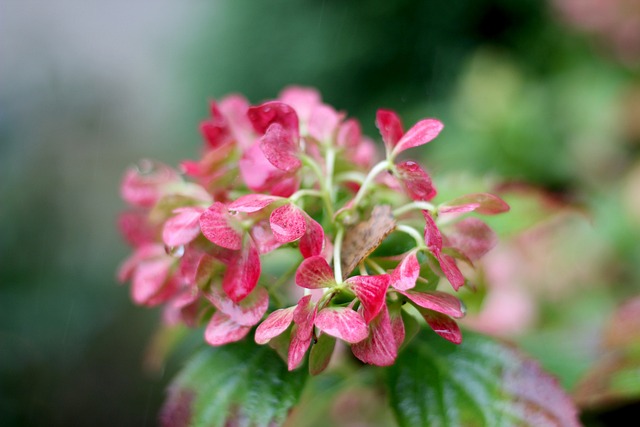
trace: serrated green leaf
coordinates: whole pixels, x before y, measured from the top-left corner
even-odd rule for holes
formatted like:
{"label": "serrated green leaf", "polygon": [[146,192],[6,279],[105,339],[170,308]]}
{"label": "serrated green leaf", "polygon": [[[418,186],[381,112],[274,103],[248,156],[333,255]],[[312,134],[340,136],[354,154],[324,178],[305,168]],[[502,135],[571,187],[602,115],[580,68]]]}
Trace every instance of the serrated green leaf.
{"label": "serrated green leaf", "polygon": [[544,372],[536,361],[527,357],[515,348],[481,335],[465,331],[462,344],[455,345],[439,337],[431,331],[422,331],[401,354],[395,365],[387,369],[387,383],[389,388],[390,402],[400,426],[458,427],[545,426],[569,427],[580,426],[575,406],[555,378]]}
{"label": "serrated green leaf", "polygon": [[166,427],[212,427],[229,425],[244,426],[277,426],[283,424],[290,410],[299,400],[307,375],[305,370],[288,371],[287,367],[273,350],[266,346],[260,346],[251,341],[245,341],[220,347],[205,348],[189,361],[170,386],[168,396],[162,409],[161,418],[162,425]]}

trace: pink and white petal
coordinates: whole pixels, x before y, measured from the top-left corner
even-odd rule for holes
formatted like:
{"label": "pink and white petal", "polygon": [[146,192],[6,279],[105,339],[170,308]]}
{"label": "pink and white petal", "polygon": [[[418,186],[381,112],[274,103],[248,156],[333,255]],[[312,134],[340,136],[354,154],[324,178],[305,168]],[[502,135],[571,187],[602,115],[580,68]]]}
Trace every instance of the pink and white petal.
{"label": "pink and white petal", "polygon": [[386,274],[371,276],[354,276],[345,280],[361,302],[363,309],[363,316],[367,324],[370,323],[374,317],[378,315],[385,305],[386,297],[386,293],[390,283],[390,275]]}
{"label": "pink and white petal", "polygon": [[176,296],[176,294],[181,290],[181,285],[178,281],[175,276],[169,276],[167,281],[165,283],[160,289],[159,292],[150,297],[144,304],[146,306],[151,307],[166,303]]}
{"label": "pink and white petal", "polygon": [[248,194],[238,198],[227,206],[228,210],[231,211],[250,213],[260,211],[274,202],[280,200],[284,200],[283,198],[275,196],[262,194]]}
{"label": "pink and white petal", "polygon": [[436,333],[447,340],[455,344],[460,344],[462,341],[462,334],[456,322],[446,315],[433,311],[425,309],[421,309],[420,312],[427,323],[434,331]]}
{"label": "pink and white petal", "polygon": [[284,103],[277,101],[269,101],[257,106],[253,106],[248,109],[248,116],[255,130],[260,134],[266,133],[270,126],[275,123],[280,125],[292,136],[293,140],[297,142],[299,138],[299,126],[297,113],[292,107]]}
{"label": "pink and white petal", "polygon": [[389,314],[392,332],[395,339],[396,347],[399,349],[404,341],[405,339],[405,329],[404,322],[402,318],[402,309],[399,305],[398,307],[389,309]]}
{"label": "pink and white petal", "polygon": [[432,217],[430,212],[426,211],[423,211],[423,215],[426,221],[424,235],[426,245],[431,252],[437,257],[438,257],[442,250],[442,236],[435,222]]}
{"label": "pink and white petal", "polygon": [[232,133],[240,147],[245,150],[253,144],[255,137],[252,125],[247,116],[249,105],[248,101],[242,96],[237,94],[232,94],[222,99],[219,104],[219,108],[226,118]]}
{"label": "pink and white petal", "polygon": [[454,226],[454,233],[450,233],[447,237],[448,245],[456,249],[466,256],[469,260],[474,261],[478,260],[493,248],[498,243],[498,239],[495,233],[486,223],[479,219],[474,217],[470,217],[457,222]]}
{"label": "pink and white petal", "polygon": [[255,288],[260,276],[261,270],[260,258],[257,248],[251,244],[246,244],[236,255],[235,259],[228,265],[222,281],[222,288],[232,301],[237,303],[249,295]]}
{"label": "pink and white petal", "polygon": [[389,316],[386,307],[369,323],[369,328],[370,332],[367,338],[350,346],[355,357],[365,363],[380,366],[389,366],[393,364],[397,356],[398,347]]}
{"label": "pink and white petal", "polygon": [[253,225],[250,231],[250,234],[260,254],[268,253],[276,249],[282,245],[274,236],[269,223],[267,220],[262,220]]}
{"label": "pink and white petal", "polygon": [[267,311],[269,303],[269,296],[267,290],[262,287],[257,287],[246,297],[241,301],[237,303],[231,300],[221,288],[217,286],[212,286],[209,292],[205,293],[205,297],[221,312],[228,316],[232,320],[237,323],[244,326],[253,326],[259,322]]}
{"label": "pink and white petal", "polygon": [[257,328],[255,334],[255,341],[259,344],[265,344],[273,338],[283,333],[289,326],[293,320],[294,309],[295,310],[297,306],[293,306],[284,309],[274,310]]}
{"label": "pink and white petal", "polygon": [[270,183],[274,176],[282,175],[284,172],[272,165],[266,158],[260,147],[257,143],[244,152],[242,158],[239,160],[238,165],[242,179],[249,189],[259,192],[268,191],[270,187]]}
{"label": "pink and white petal", "polygon": [[162,244],[150,243],[139,247],[127,258],[121,263],[118,269],[117,276],[118,281],[122,283],[131,280],[139,264],[146,260],[161,257],[166,257],[166,252]]}
{"label": "pink and white petal", "polygon": [[420,307],[428,309],[456,318],[461,318],[465,316],[465,311],[460,300],[453,295],[440,291],[427,291],[423,292],[409,291],[404,292],[398,292],[406,297],[414,304]]}
{"label": "pink and white petal", "polygon": [[362,316],[352,309],[347,307],[328,307],[321,310],[317,315],[315,321],[315,325],[322,331],[330,335],[352,344],[361,341],[367,337],[369,333],[367,325]]}
{"label": "pink and white petal", "polygon": [[153,297],[159,294],[169,279],[169,273],[173,260],[168,257],[164,257],[140,262],[136,267],[132,277],[131,294],[133,300],[136,304],[143,305],[149,305]]}
{"label": "pink and white petal", "polygon": [[421,201],[430,201],[438,194],[433,184],[431,178],[422,168],[419,164],[413,161],[405,161],[396,165],[396,169],[398,178],[404,186],[407,193],[412,200]]}
{"label": "pink and white petal", "polygon": [[438,209],[440,213],[444,214],[451,213],[463,213],[475,211],[475,212],[486,215],[493,215],[506,212],[510,210],[509,205],[499,197],[488,193],[476,193],[462,196],[441,204]]}
{"label": "pink and white petal", "polygon": [[308,134],[317,141],[324,143],[332,141],[335,135],[343,115],[338,113],[331,107],[322,103],[312,110],[308,125]]}
{"label": "pink and white petal", "polygon": [[376,115],[376,125],[380,132],[388,152],[390,153],[402,137],[404,132],[402,123],[398,115],[391,110],[379,109]]}
{"label": "pink and white petal", "polygon": [[223,313],[217,312],[212,317],[205,330],[204,336],[207,343],[212,346],[220,346],[241,340],[248,334],[251,329],[251,327],[240,325],[235,322]]}
{"label": "pink and white petal", "polygon": [[221,247],[233,250],[239,250],[242,246],[242,233],[235,229],[231,224],[231,218],[226,206],[220,202],[216,202],[200,215],[200,227],[203,235],[210,241]]}
{"label": "pink and white petal", "polygon": [[416,281],[420,273],[420,266],[415,250],[406,255],[391,274],[390,282],[391,286],[398,290],[404,291],[415,287]]}
{"label": "pink and white petal", "polygon": [[267,130],[265,134],[260,139],[259,143],[262,151],[269,162],[277,168],[286,172],[295,171],[301,167],[301,162],[298,157],[300,149],[298,141],[293,139],[291,133],[278,123],[273,123]]}
{"label": "pink and white petal", "polygon": [[300,186],[300,178],[297,173],[287,173],[278,169],[276,169],[278,173],[272,175],[270,180],[268,190],[273,195],[288,198],[298,190]]}
{"label": "pink and white petal", "polygon": [[322,253],[325,241],[325,235],[324,230],[319,223],[311,218],[307,218],[307,221],[305,233],[301,238],[299,242],[299,249],[304,258],[321,255]]}
{"label": "pink and white petal", "polygon": [[311,342],[311,336],[308,337],[304,334],[300,335],[299,332],[300,328],[298,325],[294,325],[292,332],[292,336],[289,348],[288,355],[288,370],[291,371],[297,368],[301,363],[306,353],[310,346]]}
{"label": "pink and white petal", "polygon": [[124,174],[120,189],[121,195],[124,201],[131,205],[135,206],[148,208],[153,206],[163,195],[167,185],[175,183],[181,182],[178,172],[164,163],[143,160],[138,167],[129,168]]}
{"label": "pink and white petal", "polygon": [[298,286],[308,289],[319,289],[329,287],[335,284],[334,272],[326,260],[321,256],[315,256],[304,259],[296,271],[295,282]]}
{"label": "pink and white petal", "polygon": [[197,284],[196,277],[200,263],[207,254],[199,248],[195,248],[194,245],[188,245],[185,249],[183,256],[181,257],[176,275],[182,283],[195,286]]}
{"label": "pink and white petal", "polygon": [[288,203],[274,210],[270,216],[270,223],[272,231],[276,239],[277,240],[282,243],[289,243],[301,238],[306,233],[306,216],[299,208],[292,204]]}
{"label": "pink and white petal", "polygon": [[312,111],[317,105],[321,104],[321,96],[318,91],[312,88],[297,86],[289,86],[280,92],[278,99],[282,102],[291,106],[297,113],[301,122],[308,122]]}
{"label": "pink and white petal", "polygon": [[458,267],[455,261],[451,256],[444,254],[440,254],[435,257],[438,259],[441,268],[446,277],[452,286],[456,291],[464,285],[465,281],[464,277]]}
{"label": "pink and white petal", "polygon": [[131,211],[125,211],[118,216],[118,227],[121,234],[130,245],[135,247],[139,247],[156,241],[157,227],[151,224],[148,219],[148,214],[147,210],[135,210]]}
{"label": "pink and white petal", "polygon": [[312,335],[314,322],[317,310],[317,305],[311,302],[311,295],[306,295],[300,299],[294,311],[293,318],[294,323],[298,326],[297,333],[299,337],[306,339],[307,337],[310,339]]}
{"label": "pink and white petal", "polygon": [[350,118],[345,121],[341,124],[337,135],[336,142],[337,146],[342,147],[346,149],[354,149],[361,143],[362,137],[362,132],[360,123],[356,119]]}
{"label": "pink and white petal", "polygon": [[436,138],[443,128],[444,127],[443,123],[435,119],[425,119],[420,121],[407,131],[397,143],[393,149],[392,156],[394,156],[408,149],[423,145]]}
{"label": "pink and white petal", "polygon": [[170,247],[176,247],[188,244],[200,234],[200,217],[205,209],[198,207],[186,207],[174,210],[175,215],[167,220],[164,225],[162,236],[164,244]]}

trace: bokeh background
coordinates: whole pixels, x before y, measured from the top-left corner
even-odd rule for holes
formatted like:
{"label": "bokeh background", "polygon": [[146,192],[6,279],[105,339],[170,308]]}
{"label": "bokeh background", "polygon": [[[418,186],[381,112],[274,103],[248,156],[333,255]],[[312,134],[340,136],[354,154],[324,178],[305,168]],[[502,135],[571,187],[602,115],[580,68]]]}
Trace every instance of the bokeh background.
{"label": "bokeh background", "polygon": [[[601,333],[619,305],[640,293],[640,3],[636,0],[587,1],[571,0],[403,0],[397,1],[279,0],[260,2],[247,0],[104,2],[9,0],[0,2],[0,426],[153,426],[168,382],[185,356],[177,353],[158,369],[146,356],[161,313],[131,304],[128,288],[115,281],[116,266],[130,253],[116,229],[117,216],[124,206],[118,195],[123,170],[145,156],[176,166],[180,160],[197,156],[201,142],[197,124],[208,115],[208,101],[237,91],[255,103],[274,97],[288,84],[318,87],[325,101],[359,119],[368,135],[376,136],[375,109],[382,107],[398,110],[407,127],[422,117],[437,117],[446,124],[441,136],[418,153],[443,194],[463,194],[469,189],[499,191],[514,207],[508,217],[491,221],[503,240],[483,267],[486,280],[479,288],[486,300],[474,308],[471,294],[468,326],[515,341],[539,360],[573,393],[600,355]],[[605,425],[611,412],[638,408],[636,399],[583,418],[591,425]]]}

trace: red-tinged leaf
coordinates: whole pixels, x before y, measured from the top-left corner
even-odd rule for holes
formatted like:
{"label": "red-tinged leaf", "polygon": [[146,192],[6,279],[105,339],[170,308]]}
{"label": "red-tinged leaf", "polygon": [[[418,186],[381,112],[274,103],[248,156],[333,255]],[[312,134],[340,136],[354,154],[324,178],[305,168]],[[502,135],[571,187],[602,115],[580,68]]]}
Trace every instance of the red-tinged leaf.
{"label": "red-tinged leaf", "polygon": [[335,280],[333,270],[325,259],[320,256],[314,256],[304,260],[297,269],[295,277],[295,281],[298,286],[309,289],[319,289],[329,287],[335,284]]}
{"label": "red-tinged leaf", "polygon": [[268,220],[262,220],[253,225],[250,231],[250,234],[257,247],[260,254],[268,253],[276,249],[282,245],[274,236],[269,223]]}
{"label": "red-tinged leaf", "polygon": [[557,379],[542,370],[539,364],[511,346],[481,335],[465,331],[464,343],[456,345],[442,339],[430,331],[422,330],[399,356],[397,362],[387,370],[388,395],[399,427],[429,426],[526,427],[552,426],[577,427],[581,425],[576,408],[568,394],[560,387]]}
{"label": "red-tinged leaf", "polygon": [[350,346],[355,357],[365,363],[380,366],[389,366],[393,364],[397,356],[397,351],[396,338],[394,335],[388,312],[385,307],[371,322],[369,325],[370,332],[367,338]]}
{"label": "red-tinged leaf", "polygon": [[175,215],[165,222],[162,235],[163,241],[168,247],[176,247],[185,245],[195,239],[200,233],[200,217],[204,211],[204,208],[194,207],[185,207],[174,210]]}
{"label": "red-tinged leaf", "polygon": [[316,343],[312,346],[309,358],[309,373],[312,375],[317,375],[323,372],[328,367],[335,348],[336,338],[333,337],[327,334],[320,334]]}
{"label": "red-tinged leaf", "polygon": [[301,162],[298,157],[300,148],[296,139],[295,141],[290,133],[278,123],[274,123],[268,128],[266,133],[260,138],[260,148],[269,162],[277,168],[286,172],[295,171],[301,167]]}
{"label": "red-tinged leaf", "polygon": [[431,215],[429,211],[423,211],[423,215],[426,222],[424,234],[425,243],[428,249],[436,256],[441,253],[443,243],[442,242],[442,236],[436,224]]}
{"label": "red-tinged leaf", "polygon": [[320,142],[325,143],[332,141],[342,117],[342,115],[338,113],[332,108],[321,103],[312,110],[308,125],[308,132],[311,137]]}
{"label": "red-tinged leaf", "polygon": [[273,312],[257,327],[255,334],[255,341],[259,344],[265,344],[275,337],[283,333],[289,326],[293,320],[293,313],[297,306],[293,306],[284,309],[280,309]]}
{"label": "red-tinged leaf", "polygon": [[506,212],[510,210],[509,205],[497,196],[487,193],[476,193],[462,196],[441,204],[438,209],[440,213],[444,214],[449,213],[464,213],[474,211],[481,214],[489,215],[493,215]]}
{"label": "red-tinged leaf", "polygon": [[470,217],[457,222],[454,226],[454,232],[447,235],[448,245],[458,250],[470,260],[475,261],[479,259],[492,249],[498,243],[498,239],[495,233],[486,223],[479,219],[474,217]]}
{"label": "red-tinged leaf", "polygon": [[228,316],[231,320],[243,326],[252,326],[258,323],[267,311],[269,303],[269,296],[267,290],[262,287],[257,287],[246,297],[237,303],[231,300],[219,286],[212,286],[210,290],[205,295],[210,302],[221,312]]}
{"label": "red-tinged leaf", "polygon": [[241,340],[250,332],[251,327],[238,324],[221,312],[216,312],[212,317],[205,330],[204,336],[207,343],[212,346],[220,346]]}
{"label": "red-tinged leaf", "polygon": [[369,323],[377,316],[385,305],[387,289],[390,283],[390,275],[386,274],[372,276],[355,276],[351,277],[346,281],[352,290],[361,302],[364,310],[363,315],[366,322]]}
{"label": "red-tinged leaf", "polygon": [[428,309],[418,308],[421,314],[427,323],[433,330],[437,334],[449,341],[455,344],[460,344],[462,341],[462,334],[456,322],[448,316]]}
{"label": "red-tinged leaf", "polygon": [[216,202],[203,212],[200,218],[200,227],[203,235],[212,242],[221,247],[233,250],[238,250],[242,248],[242,233],[235,229],[231,224],[231,217],[225,205],[220,202]]}
{"label": "red-tinged leaf", "polygon": [[408,149],[423,145],[436,138],[443,128],[444,126],[439,120],[433,119],[425,119],[420,121],[407,131],[397,143],[393,149],[392,156],[394,156]]}
{"label": "red-tinged leaf", "polygon": [[137,266],[133,274],[131,288],[131,295],[134,302],[141,305],[152,305],[151,301],[153,297],[160,293],[169,279],[169,273],[173,260],[168,257],[163,257],[141,262]]}
{"label": "red-tinged leaf", "polygon": [[325,236],[322,226],[317,222],[311,218],[307,218],[307,221],[305,233],[301,238],[299,242],[299,249],[304,258],[321,255],[324,248]]}
{"label": "red-tinged leaf", "polygon": [[289,371],[292,371],[299,367],[304,358],[305,355],[311,344],[311,335],[307,339],[307,334],[299,334],[300,326],[294,324],[291,341],[289,348],[287,365]]}
{"label": "red-tinged leaf", "polygon": [[396,165],[396,170],[398,178],[403,184],[408,195],[412,200],[421,201],[429,201],[434,198],[437,194],[436,190],[429,175],[422,168],[419,164],[413,161],[405,161]]}
{"label": "red-tinged leaf", "polygon": [[407,297],[411,302],[417,306],[432,310],[456,318],[461,318],[465,316],[465,311],[460,300],[453,295],[440,291],[427,291],[423,292],[411,291],[407,291],[403,292],[397,292]]}
{"label": "red-tinged leaf", "polygon": [[265,134],[272,124],[277,123],[283,128],[297,141],[299,137],[299,128],[298,117],[294,109],[290,106],[281,102],[275,101],[270,101],[257,106],[250,107],[248,111],[248,116],[255,130],[260,134]]}
{"label": "red-tinged leaf", "polygon": [[280,197],[261,194],[248,194],[240,197],[228,205],[228,211],[234,211],[248,213],[256,212],[261,210],[278,200],[284,200]]}
{"label": "red-tinged leaf", "polygon": [[367,325],[362,316],[352,309],[347,307],[328,307],[321,310],[317,315],[315,321],[315,325],[322,331],[330,335],[352,344],[361,341],[367,337],[369,332]]}
{"label": "red-tinged leaf", "polygon": [[407,290],[415,287],[416,281],[420,273],[420,265],[415,251],[412,251],[404,257],[391,274],[390,281],[390,285],[394,288],[401,291]]}
{"label": "red-tinged leaf", "polygon": [[251,244],[247,244],[242,250],[237,253],[235,258],[228,266],[222,281],[222,287],[231,300],[237,303],[249,295],[253,290],[258,282],[261,271],[260,257],[256,247]]}
{"label": "red-tinged leaf", "polygon": [[289,243],[301,238],[305,234],[306,228],[306,218],[304,213],[294,205],[290,203],[288,203],[274,210],[270,216],[270,223],[272,231],[276,239],[282,243]]}
{"label": "red-tinged leaf", "polygon": [[376,126],[379,130],[388,152],[391,152],[403,135],[403,128],[401,120],[395,112],[389,110],[379,109],[376,115]]}
{"label": "red-tinged leaf", "polygon": [[463,275],[457,265],[454,258],[445,254],[441,254],[436,257],[445,276],[452,286],[456,291],[465,284],[465,279]]}

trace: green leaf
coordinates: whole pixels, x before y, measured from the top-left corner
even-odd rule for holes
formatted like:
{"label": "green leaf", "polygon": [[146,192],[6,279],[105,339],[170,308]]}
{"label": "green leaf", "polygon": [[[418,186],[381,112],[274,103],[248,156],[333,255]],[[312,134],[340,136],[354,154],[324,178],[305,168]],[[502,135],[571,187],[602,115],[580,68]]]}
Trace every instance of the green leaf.
{"label": "green leaf", "polygon": [[529,358],[515,348],[481,335],[465,331],[462,344],[455,345],[439,337],[431,331],[422,331],[401,354],[394,366],[387,369],[387,381],[390,392],[390,402],[400,426],[423,426],[436,427],[459,426],[471,427],[530,426],[580,426],[575,406],[555,378],[543,371],[535,360]]}
{"label": "green leaf", "polygon": [[260,346],[249,340],[220,347],[209,347],[204,349],[189,361],[170,386],[167,398],[161,412],[161,425],[167,427],[205,426],[210,427],[230,425],[245,426],[277,426],[283,424],[290,410],[299,400],[307,375],[306,370],[289,371],[278,355],[269,346]]}

